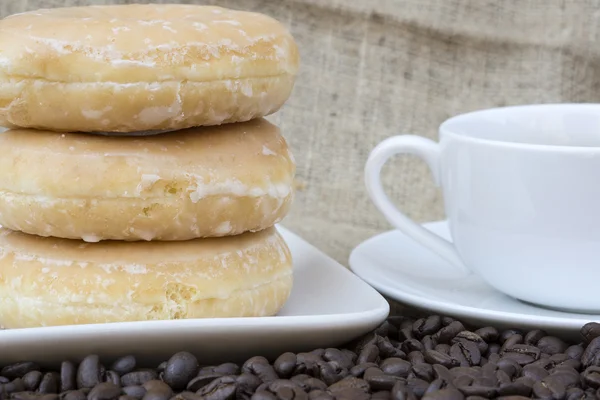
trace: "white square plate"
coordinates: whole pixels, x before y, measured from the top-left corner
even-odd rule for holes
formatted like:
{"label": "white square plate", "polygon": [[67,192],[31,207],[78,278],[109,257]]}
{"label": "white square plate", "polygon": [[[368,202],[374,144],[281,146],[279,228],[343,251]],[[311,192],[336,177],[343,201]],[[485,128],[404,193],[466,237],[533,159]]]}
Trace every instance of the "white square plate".
{"label": "white square plate", "polygon": [[169,358],[173,353],[184,350],[195,353],[203,365],[228,361],[242,362],[256,354],[271,358],[287,351],[295,352],[308,351],[316,348],[337,347],[362,335],[375,328],[387,318],[389,311],[389,304],[380,294],[351,272],[287,229],[280,226],[278,228],[290,247],[294,261],[294,285],[290,299],[278,316],[254,318],[193,319],[187,320],[153,321],[82,325],[4,330],[0,332],[0,355],[3,364],[24,360],[37,362],[43,365],[53,365],[67,359],[76,361],[89,354],[98,354],[104,363],[120,355],[133,354],[144,365],[155,366]]}

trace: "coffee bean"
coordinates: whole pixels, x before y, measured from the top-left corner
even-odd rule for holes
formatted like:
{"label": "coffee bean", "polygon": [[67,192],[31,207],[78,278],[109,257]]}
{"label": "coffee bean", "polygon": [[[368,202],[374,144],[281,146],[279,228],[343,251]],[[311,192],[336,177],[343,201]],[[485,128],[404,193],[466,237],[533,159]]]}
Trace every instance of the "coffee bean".
{"label": "coffee bean", "polygon": [[427,393],[423,396],[422,400],[462,400],[466,398],[459,390],[452,388],[447,388],[443,389],[433,392]]}
{"label": "coffee bean", "polygon": [[491,398],[496,396],[498,390],[496,387],[473,385],[474,386],[459,387],[458,389],[466,396],[479,396],[487,398]]}
{"label": "coffee bean", "polygon": [[8,394],[16,392],[20,392],[25,390],[25,386],[24,383],[21,378],[15,378],[14,380],[8,383],[4,384],[0,386],[0,395],[1,395],[3,391],[4,393]]}
{"label": "coffee bean", "polygon": [[481,368],[477,367],[455,367],[450,370],[450,372],[454,377],[458,377],[464,375],[468,376],[474,379],[478,377],[482,374]]}
{"label": "coffee bean", "polygon": [[596,366],[590,366],[582,373],[581,377],[584,383],[588,386],[594,388],[600,388],[600,367]]}
{"label": "coffee bean", "polygon": [[42,378],[38,390],[41,393],[47,394],[54,393],[59,393],[59,383],[57,377],[52,373],[46,373]]}
{"label": "coffee bean", "polygon": [[191,353],[182,351],[175,354],[168,360],[164,371],[163,380],[176,391],[184,389],[191,380],[195,377],[199,369],[198,359]]}
{"label": "coffee bean", "polygon": [[412,367],[411,363],[400,358],[387,358],[381,362],[380,367],[385,374],[400,377],[406,378]]}
{"label": "coffee bean", "polygon": [[354,400],[370,400],[370,394],[366,393],[359,389],[345,389],[340,391],[339,391],[334,394],[335,399]]}
{"label": "coffee bean", "polygon": [[423,380],[427,382],[430,382],[435,379],[435,376],[433,368],[430,364],[424,363],[419,363],[412,366],[411,370],[415,377]]}
{"label": "coffee bean", "polygon": [[202,375],[192,379],[186,386],[186,390],[192,392],[196,392],[214,380],[224,375],[220,374],[212,374],[208,375]]}
{"label": "coffee bean", "polygon": [[462,323],[458,321],[452,321],[449,325],[445,326],[438,331],[434,336],[437,343],[444,344],[449,344],[451,340],[455,337],[461,332],[465,330],[465,329]]}
{"label": "coffee bean", "polygon": [[[491,354],[490,354],[488,358],[489,362],[494,363],[492,364],[497,364],[498,362],[501,358],[499,354],[495,353]],[[482,357],[482,361],[483,359],[485,357]]]}
{"label": "coffee bean", "polygon": [[284,378],[289,378],[293,373],[296,366],[297,357],[294,353],[288,352],[284,353],[277,358],[274,363],[274,368],[279,377]]}
{"label": "coffee bean", "polygon": [[387,375],[376,375],[365,379],[370,386],[371,390],[375,391],[379,390],[383,390],[390,391],[397,382],[405,382],[405,379],[399,377]]}
{"label": "coffee bean", "polygon": [[460,342],[465,343],[473,343],[477,346],[480,353],[483,354],[488,350],[488,345],[484,339],[476,333],[468,331],[461,331],[451,340],[451,344],[455,344]]}
{"label": "coffee bean", "polygon": [[374,367],[372,368],[368,368],[363,375],[363,379],[367,381],[370,377],[378,375],[384,375],[383,371],[379,368],[378,367]]}
{"label": "coffee bean", "polygon": [[60,400],[86,400],[87,398],[86,394],[79,390],[70,390],[72,391],[67,391],[60,394],[59,396]]}
{"label": "coffee bean", "polygon": [[499,334],[498,330],[494,327],[488,326],[489,327],[484,327],[476,330],[474,333],[475,333],[488,343],[490,343],[494,342],[498,339],[499,335]]}
{"label": "coffee bean", "polygon": [[33,362],[19,362],[5,367],[0,370],[0,375],[6,378],[10,379],[21,378],[29,372],[39,370],[39,366]]}
{"label": "coffee bean", "polygon": [[273,394],[265,390],[260,390],[262,391],[257,391],[252,395],[251,400],[278,400],[276,396]]}
{"label": "coffee bean", "polygon": [[309,400],[335,400],[335,398],[330,394],[322,390],[316,390],[309,392],[308,395]]}
{"label": "coffee bean", "polygon": [[453,377],[449,370],[444,366],[440,364],[435,364],[432,366],[434,373],[434,378],[436,379],[440,379],[447,383],[450,383],[453,379]]}
{"label": "coffee bean", "polygon": [[510,383],[513,381],[511,379],[506,372],[505,372],[501,370],[497,370],[496,373],[496,379],[500,385]]}
{"label": "coffee bean", "polygon": [[372,332],[367,333],[367,334],[355,341],[353,343],[350,348],[354,353],[359,354],[367,344],[376,344],[378,335],[377,335],[373,332]]}
{"label": "coffee bean", "polygon": [[424,350],[433,350],[437,344],[433,338],[431,336],[427,335],[428,336],[424,336],[421,341]]}
{"label": "coffee bean", "polygon": [[359,364],[370,362],[377,362],[379,355],[379,350],[377,346],[372,344],[369,344],[361,351],[358,357],[357,362]]}
{"label": "coffee bean", "polygon": [[143,388],[146,390],[146,394],[144,395],[143,400],[169,400],[173,395],[173,391],[171,387],[166,383],[162,381],[158,380],[151,380],[143,384]]}
{"label": "coffee bean", "polygon": [[481,361],[481,354],[479,348],[475,342],[471,341],[459,341],[452,345],[450,352],[451,357],[459,362],[460,366],[472,366],[479,365]]}
{"label": "coffee bean", "polygon": [[600,350],[600,336],[595,336],[589,343],[585,349],[581,357],[582,367],[586,368],[593,365],[600,366],[600,356],[599,358]]}
{"label": "coffee bean", "polygon": [[404,341],[413,339],[415,338],[411,327],[407,327],[399,330],[398,339],[400,342],[404,342]]}
{"label": "coffee bean", "polygon": [[88,395],[88,400],[117,400],[121,394],[121,388],[118,386],[110,382],[105,382],[97,385],[92,389]]}
{"label": "coffee bean", "polygon": [[457,377],[451,382],[453,386],[458,388],[471,385],[473,382],[473,378],[470,376],[466,375],[462,375]]}
{"label": "coffee bean", "polygon": [[133,397],[137,399],[142,399],[146,393],[146,389],[144,387],[140,386],[126,386],[121,389],[124,394],[128,396]]}
{"label": "coffee bean", "polygon": [[[260,378],[263,382],[268,383],[280,379],[273,367],[269,363],[267,359],[261,356],[256,356],[247,360],[242,367],[242,371],[254,374]],[[318,361],[320,357],[314,355],[310,355],[310,353],[299,353],[297,356],[297,362],[306,365],[314,359]],[[319,371],[316,361],[314,364],[314,368],[311,368],[313,375],[317,375]],[[297,369],[295,373],[301,373],[302,369]]]}
{"label": "coffee bean", "polygon": [[533,386],[533,393],[537,398],[542,399],[563,399],[566,394],[566,388],[561,383],[557,381],[552,381],[546,382],[538,381]]}
{"label": "coffee bean", "polygon": [[391,326],[392,326],[388,320],[387,320],[382,323],[376,328],[373,331],[374,334],[385,337],[389,336],[389,331]]}
{"label": "coffee bean", "polygon": [[219,365],[214,368],[214,372],[217,373],[224,375],[239,375],[241,370],[239,366],[237,364],[228,362],[230,363],[224,363]]}
{"label": "coffee bean", "polygon": [[[132,355],[131,355],[121,357],[114,361],[112,365],[110,366],[110,370],[114,371],[121,376],[134,371],[136,367],[136,358]],[[161,373],[164,368],[158,368]]]}
{"label": "coffee bean", "polygon": [[429,393],[436,392],[447,386],[447,382],[442,379],[434,379],[429,385],[425,393]]}
{"label": "coffee bean", "polygon": [[528,332],[524,337],[524,344],[531,345],[536,345],[540,339],[548,335],[547,334],[544,330],[539,329],[535,329]]}
{"label": "coffee bean", "polygon": [[[523,336],[518,334],[513,334],[513,335],[507,338],[502,345],[500,352],[500,354],[501,354],[507,350],[505,349],[511,348],[517,345],[519,345],[523,343]],[[533,347],[535,346],[530,346]]]}
{"label": "coffee bean", "polygon": [[580,331],[586,343],[590,342],[594,339],[598,337],[600,337],[600,323],[595,322],[591,322],[586,324],[582,327]]}
{"label": "coffee bean", "polygon": [[224,376],[214,380],[210,383],[202,388],[196,393],[204,399],[211,400],[231,400],[235,399],[235,395],[237,390],[236,383],[236,378],[232,376]]}
{"label": "coffee bean", "polygon": [[520,377],[516,379],[515,378],[514,383],[520,383],[531,388],[533,387],[533,386],[536,381],[528,377]]}
{"label": "coffee bean", "polygon": [[429,382],[423,380],[418,378],[408,378],[406,383],[406,387],[419,398],[423,396],[427,389],[429,385]]}
{"label": "coffee bean", "polygon": [[375,367],[377,369],[378,365],[374,363],[365,363],[363,364],[359,364],[355,366],[350,369],[349,374],[355,377],[362,378],[363,375],[365,371],[369,368]]}
{"label": "coffee bean", "polygon": [[413,365],[426,362],[423,353],[419,351],[414,351],[409,353],[408,352],[407,357],[408,361],[412,363]]}
{"label": "coffee bean", "polygon": [[397,382],[392,389],[390,395],[391,400],[417,400],[416,395],[408,388],[404,382]]}
{"label": "coffee bean", "polygon": [[549,372],[545,369],[537,365],[530,364],[523,367],[522,374],[522,376],[528,377],[534,380],[535,381],[540,381],[549,375]]}
{"label": "coffee bean", "polygon": [[59,400],[59,394],[43,394],[25,391],[23,392],[10,393],[10,399],[15,400]]}
{"label": "coffee bean", "polygon": [[523,332],[521,330],[517,329],[509,329],[502,331],[499,336],[498,339],[499,344],[503,345],[505,342],[507,340],[513,336],[515,335],[519,335],[522,341]]}
{"label": "coffee bean", "polygon": [[557,381],[561,383],[564,387],[568,389],[572,387],[576,387],[581,386],[581,380],[579,374],[575,374],[564,372],[559,372],[557,373],[553,373],[542,380],[546,383],[553,381]]}
{"label": "coffee bean", "polygon": [[459,362],[447,355],[434,350],[428,350],[424,352],[425,361],[431,364],[438,364],[442,365],[447,368],[450,368],[459,365]]}
{"label": "coffee bean", "polygon": [[530,364],[530,365],[534,365],[539,366],[547,370],[550,370],[555,367],[555,363],[549,359],[541,359],[540,357],[540,359]]}
{"label": "coffee bean", "polygon": [[202,400],[200,396],[194,393],[186,391],[184,391],[177,394],[170,399],[171,400]]}
{"label": "coffee bean", "polygon": [[42,372],[38,371],[30,371],[23,376],[22,379],[26,391],[33,391],[37,390],[41,382],[43,376]]}
{"label": "coffee bean", "polygon": [[327,385],[331,385],[340,380],[348,375],[349,371],[346,369],[342,368],[333,361],[329,361],[331,362],[324,363],[320,365],[320,377]]}
{"label": "coffee bean", "polygon": [[316,378],[312,377],[308,375],[301,374],[292,377],[291,380],[293,381],[306,392],[309,392],[315,390],[326,390],[328,385],[327,385],[322,381]]}
{"label": "coffee bean", "polygon": [[[511,358],[521,365],[525,365],[539,359],[540,355],[539,349],[535,347],[530,345],[520,344],[515,344],[511,346],[504,349],[501,353],[502,357]],[[508,339],[507,342],[510,340],[512,339]]]}
{"label": "coffee bean", "polygon": [[160,375],[160,373],[164,372],[165,369],[167,364],[167,361],[164,361],[160,363],[157,368],[157,371]]}
{"label": "coffee bean", "polygon": [[98,384],[102,381],[102,370],[99,357],[98,355],[90,355],[85,357],[79,365],[76,376],[77,386],[79,389],[84,388],[92,388]]}
{"label": "coffee bean", "polygon": [[393,343],[389,339],[385,338],[380,338],[376,344],[379,350],[379,354],[380,358],[397,357],[402,358],[406,357],[406,353],[399,348],[395,347]]}
{"label": "coffee bean", "polygon": [[540,339],[536,345],[542,353],[546,353],[552,355],[556,355],[556,354],[565,352],[568,346],[565,342],[558,338],[553,336],[545,336]]}
{"label": "coffee bean", "polygon": [[[319,367],[323,360],[320,356],[314,354],[308,353],[297,353],[297,364],[293,374],[305,373],[313,376],[318,376],[320,369]],[[268,363],[264,357],[258,358],[261,362],[259,369],[267,369]],[[268,379],[271,381],[278,378],[275,372],[275,376]]]}
{"label": "coffee bean", "polygon": [[488,349],[486,353],[487,358],[488,357],[492,354],[497,354],[500,352],[501,348],[501,346],[500,345],[496,343],[493,343],[488,345]]}
{"label": "coffee bean", "polygon": [[122,396],[119,396],[118,400],[136,400],[136,398],[130,396],[124,395],[120,395]]}
{"label": "coffee bean", "polygon": [[146,381],[154,380],[158,378],[158,374],[154,370],[146,369],[139,369],[139,370],[132,372],[126,374],[121,377],[121,385],[126,386],[143,385]]}
{"label": "coffee bean", "polygon": [[340,349],[342,350],[342,354],[343,352],[351,362],[353,364],[355,364],[358,357],[358,355],[352,351],[344,348],[345,349]]}
{"label": "coffee bean", "polygon": [[516,381],[514,382],[510,382],[500,385],[497,392],[497,396],[524,396],[528,397],[531,395],[532,389],[533,384],[531,385],[524,384],[523,382]]}
{"label": "coffee bean", "polygon": [[353,377],[347,377],[343,379],[330,386],[329,386],[328,390],[337,397],[336,393],[349,389],[357,389],[365,393],[368,393],[370,389],[369,383],[365,380]]}
{"label": "coffee bean", "polygon": [[582,389],[578,388],[569,388],[571,389],[567,389],[566,394],[565,400],[576,400],[583,399],[585,395],[585,393]]}
{"label": "coffee bean", "polygon": [[120,378],[119,374],[114,371],[110,370],[108,371],[106,371],[104,380],[107,382],[110,382],[118,386],[120,386]]}
{"label": "coffee bean", "polygon": [[565,354],[571,359],[573,359],[580,360],[585,349],[582,345],[571,345],[565,350]]}
{"label": "coffee bean", "polygon": [[295,382],[288,380],[277,380],[268,385],[269,391],[277,395],[279,399],[289,400],[298,399],[308,399],[307,395]]}
{"label": "coffee bean", "polygon": [[72,362],[68,361],[64,361],[61,363],[60,376],[60,392],[64,392],[77,389],[77,368]]}
{"label": "coffee bean", "polygon": [[[323,360],[330,362],[335,361],[340,367],[348,370],[354,366],[353,360],[346,354],[340,350],[335,348],[328,348],[323,355]],[[380,342],[384,342],[390,344],[389,340],[381,340]]]}
{"label": "coffee bean", "polygon": [[237,377],[236,380],[237,385],[236,398],[249,398],[256,390],[260,386],[261,382],[259,378],[254,375],[247,373],[243,373]]}
{"label": "coffee bean", "polygon": [[451,346],[448,344],[437,344],[434,348],[434,350],[443,354],[449,355]]}
{"label": "coffee bean", "polygon": [[426,318],[422,318],[414,322],[412,330],[416,337],[422,338],[427,335],[432,335],[442,328],[442,317],[435,315]]}
{"label": "coffee bean", "polygon": [[407,354],[414,351],[420,351],[424,350],[424,346],[423,345],[419,340],[415,339],[408,339],[401,344],[401,350],[405,353]]}

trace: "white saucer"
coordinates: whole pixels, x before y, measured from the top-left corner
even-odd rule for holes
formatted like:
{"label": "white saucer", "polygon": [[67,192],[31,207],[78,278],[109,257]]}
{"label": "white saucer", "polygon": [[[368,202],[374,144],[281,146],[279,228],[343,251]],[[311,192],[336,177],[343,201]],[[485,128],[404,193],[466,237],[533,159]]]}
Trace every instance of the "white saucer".
{"label": "white saucer", "polygon": [[[466,277],[457,277],[453,275],[451,266],[447,266],[445,261],[399,231],[394,230],[378,235],[357,246],[351,254],[349,263],[352,271],[382,293],[399,302],[464,320],[479,325],[491,324],[495,326],[528,329],[542,328],[557,335],[578,339],[580,328],[587,322],[600,320],[600,315],[592,315],[563,312],[540,308],[516,300],[496,291],[473,274]],[[442,221],[423,225],[428,229],[450,240],[447,222]]]}
{"label": "white saucer", "polygon": [[194,352],[203,364],[226,362],[242,362],[252,356],[259,355],[273,358],[286,351],[299,352],[320,348],[340,346],[375,328],[387,318],[389,311],[389,304],[380,294],[348,270],[285,228],[277,227],[290,247],[294,261],[294,287],[290,298],[279,316],[262,318],[201,319],[189,320],[157,321],[17,329],[0,331],[0,357],[4,365],[21,360],[36,361],[45,365],[55,364],[66,359],[77,360],[90,353],[99,354],[103,361],[125,354],[134,354],[147,365],[156,366],[176,352],[183,350]]}

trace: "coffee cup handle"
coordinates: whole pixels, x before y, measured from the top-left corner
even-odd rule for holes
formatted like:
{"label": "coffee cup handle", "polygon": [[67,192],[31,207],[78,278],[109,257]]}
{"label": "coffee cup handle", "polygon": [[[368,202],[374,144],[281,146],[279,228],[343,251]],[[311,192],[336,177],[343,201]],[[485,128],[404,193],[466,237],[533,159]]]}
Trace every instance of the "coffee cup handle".
{"label": "coffee cup handle", "polygon": [[402,154],[409,154],[418,156],[426,162],[432,172],[434,180],[437,186],[441,185],[439,156],[440,152],[439,144],[431,140],[419,136],[409,135],[392,136],[378,144],[372,151],[365,166],[365,181],[368,194],[375,205],[388,221],[391,224],[412,239],[436,253],[447,261],[460,272],[467,274],[471,273],[460,258],[455,246],[447,240],[426,229],[409,218],[395,207],[384,191],[381,180],[381,169],[392,156]]}

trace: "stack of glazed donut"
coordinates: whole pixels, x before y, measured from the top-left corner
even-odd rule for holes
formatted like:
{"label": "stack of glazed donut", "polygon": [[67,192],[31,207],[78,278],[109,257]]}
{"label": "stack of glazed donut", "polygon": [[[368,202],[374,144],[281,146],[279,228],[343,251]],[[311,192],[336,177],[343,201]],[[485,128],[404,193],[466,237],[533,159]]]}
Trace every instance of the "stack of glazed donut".
{"label": "stack of glazed donut", "polygon": [[176,5],[121,5],[51,9],[12,15],[0,21],[0,124],[8,129],[0,137],[0,324],[6,328],[191,318],[269,316],[277,314],[289,297],[293,281],[291,253],[274,226],[287,215],[293,198],[294,158],[278,128],[263,118],[281,108],[291,94],[300,61],[294,39],[280,23],[264,15],[208,6]]}

